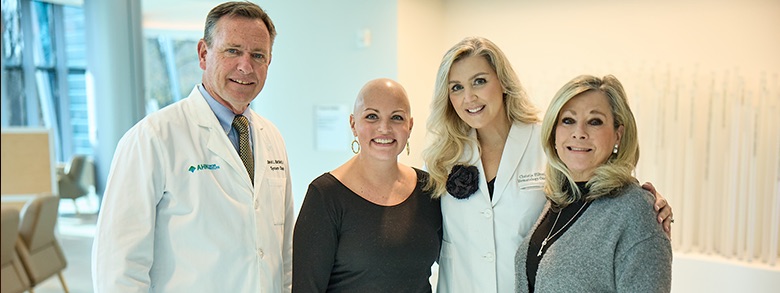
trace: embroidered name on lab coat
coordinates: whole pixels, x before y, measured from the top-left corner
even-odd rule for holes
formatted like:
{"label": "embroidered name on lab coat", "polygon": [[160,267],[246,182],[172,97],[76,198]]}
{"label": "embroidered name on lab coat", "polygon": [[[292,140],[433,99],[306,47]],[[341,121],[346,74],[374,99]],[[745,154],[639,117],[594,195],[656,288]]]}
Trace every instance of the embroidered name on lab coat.
{"label": "embroidered name on lab coat", "polygon": [[267,160],[267,164],[272,171],[284,171],[285,169],[285,164],[283,160]]}
{"label": "embroidered name on lab coat", "polygon": [[524,174],[520,174],[517,179],[517,183],[533,182],[540,181],[544,181],[545,179],[545,174],[540,172],[533,172],[535,173]]}

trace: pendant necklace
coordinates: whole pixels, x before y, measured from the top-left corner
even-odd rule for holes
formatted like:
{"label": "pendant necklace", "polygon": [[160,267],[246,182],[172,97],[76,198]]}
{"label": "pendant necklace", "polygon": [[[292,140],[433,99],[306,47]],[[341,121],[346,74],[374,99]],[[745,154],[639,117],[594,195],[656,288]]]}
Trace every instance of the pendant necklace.
{"label": "pendant necklace", "polygon": [[547,243],[547,241],[554,237],[562,231],[564,230],[564,228],[570,224],[584,208],[584,207],[590,203],[591,202],[585,202],[569,221],[566,222],[558,231],[553,234],[552,231],[553,231],[558,220],[563,211],[563,208],[557,215],[553,225],[548,233],[547,237],[544,238],[541,244],[541,246],[537,255],[537,256],[541,256],[543,251],[543,249]]}

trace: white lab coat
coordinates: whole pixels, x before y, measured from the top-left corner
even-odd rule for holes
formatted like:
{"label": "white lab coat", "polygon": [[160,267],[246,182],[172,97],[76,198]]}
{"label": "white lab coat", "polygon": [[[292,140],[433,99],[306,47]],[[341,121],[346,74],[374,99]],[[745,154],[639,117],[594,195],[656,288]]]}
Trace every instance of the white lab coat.
{"label": "white lab coat", "polygon": [[[546,201],[543,190],[546,161],[540,142],[540,125],[536,124],[529,125],[517,122],[512,125],[504,149],[497,173],[493,198],[491,202],[481,160],[475,144],[465,151],[461,161],[477,166],[479,170],[479,189],[467,199],[457,199],[448,193],[441,197],[443,220],[443,240],[439,264],[438,292],[514,292],[515,274],[514,260],[517,249],[524,236],[528,233],[540,214]],[[476,137],[476,131],[472,130],[471,136]]]}
{"label": "white lab coat", "polygon": [[93,279],[95,292],[291,292],[292,256],[293,202],[288,160],[283,140],[276,127],[253,111],[250,118],[254,149],[255,174],[253,186],[238,154],[204,98],[196,87],[187,98],[149,115],[130,129],[118,143],[103,199],[93,250]]}

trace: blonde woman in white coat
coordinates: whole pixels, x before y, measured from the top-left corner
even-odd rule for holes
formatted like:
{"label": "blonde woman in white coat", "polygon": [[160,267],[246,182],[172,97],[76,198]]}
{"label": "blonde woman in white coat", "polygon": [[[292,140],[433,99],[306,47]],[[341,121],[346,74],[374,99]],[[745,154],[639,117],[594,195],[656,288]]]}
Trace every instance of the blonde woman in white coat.
{"label": "blonde woman in white coat", "polygon": [[[501,50],[489,40],[479,37],[469,37],[454,45],[443,57],[437,76],[431,114],[427,122],[431,143],[424,151],[423,156],[430,178],[428,188],[441,198],[443,221],[443,239],[439,264],[437,292],[514,292],[515,273],[514,258],[518,245],[538,218],[546,201],[543,190],[546,161],[540,142],[540,120],[509,62]],[[659,195],[655,205],[659,218],[668,232],[672,212],[664,198]]]}
{"label": "blonde woman in white coat", "polygon": [[[259,6],[248,2],[223,3],[212,10],[207,17],[205,37],[198,44],[198,54],[203,72],[202,84],[197,85],[188,97],[147,116],[125,134],[116,150],[101,208],[93,250],[93,278],[95,292],[287,292],[291,291],[293,206],[288,162],[283,140],[275,126],[250,109],[249,104],[263,88],[271,55],[271,47],[275,33],[273,24]],[[238,143],[237,130],[230,127],[234,120],[248,119],[249,144]],[[254,163],[242,160],[237,149],[247,145]]]}

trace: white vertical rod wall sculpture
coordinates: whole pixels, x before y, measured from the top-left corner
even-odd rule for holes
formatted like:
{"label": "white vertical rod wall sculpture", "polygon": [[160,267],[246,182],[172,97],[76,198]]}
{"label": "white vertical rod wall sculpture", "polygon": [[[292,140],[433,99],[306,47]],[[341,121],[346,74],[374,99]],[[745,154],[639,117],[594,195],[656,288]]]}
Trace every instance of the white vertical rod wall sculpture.
{"label": "white vertical rod wall sculpture", "polygon": [[764,124],[768,129],[765,134],[769,138],[766,149],[767,159],[766,167],[768,178],[771,182],[768,186],[772,189],[766,194],[770,196],[767,205],[771,207],[769,219],[768,236],[767,246],[764,251],[767,259],[767,263],[771,266],[780,266],[780,159],[780,114],[780,80],[774,72],[770,85],[766,85],[767,101],[767,105],[765,109],[768,122]]}
{"label": "white vertical rod wall sculpture", "polygon": [[708,117],[707,123],[709,128],[706,143],[708,150],[706,176],[704,183],[706,189],[703,207],[705,216],[702,222],[705,232],[703,253],[707,254],[714,254],[717,250],[721,228],[719,221],[721,214],[718,208],[723,200],[723,169],[725,140],[723,139],[725,131],[724,126],[724,106],[723,81],[717,79],[714,74],[711,79],[711,92]]}
{"label": "white vertical rod wall sculpture", "polygon": [[695,79],[691,79],[687,74],[680,74],[679,78],[689,81],[680,83],[676,94],[678,107],[676,120],[670,128],[676,135],[677,139],[672,148],[678,151],[672,151],[677,157],[675,164],[666,167],[678,166],[675,178],[681,192],[682,198],[681,212],[687,215],[686,220],[681,222],[679,226],[682,232],[681,243],[681,249],[684,251],[694,251],[694,243],[697,227],[697,216],[699,208],[698,204],[701,202],[697,184],[689,184],[692,182],[698,182],[698,177],[696,174],[697,162],[697,153],[701,152],[694,142],[694,138],[692,134],[695,117],[693,107],[695,96],[690,93],[696,88],[692,86]]}
{"label": "white vertical rod wall sculpture", "polygon": [[744,235],[740,241],[741,246],[738,251],[744,261],[749,262],[753,260],[752,252],[756,236],[754,232],[756,223],[755,218],[757,215],[755,207],[755,202],[762,199],[755,191],[755,179],[761,174],[757,174],[755,161],[756,125],[757,113],[752,92],[746,92],[745,107],[746,126],[744,132],[746,137],[743,141],[744,151],[743,149],[744,158],[742,162],[745,171],[742,177],[744,186],[741,198],[742,202],[743,214],[740,225],[743,231],[741,234]]}
{"label": "white vertical rod wall sculpture", "polygon": [[[684,137],[677,129],[679,129],[680,105],[680,83],[673,82],[682,76],[678,73],[673,75],[670,70],[664,89],[664,101],[663,122],[661,130],[661,140],[663,144],[661,150],[661,154],[664,159],[664,163],[659,171],[663,172],[663,184],[668,187],[671,193],[680,196],[678,207],[682,214],[686,214],[685,196],[682,186],[682,175],[672,168],[678,168],[684,161],[684,150],[679,147],[683,145]],[[684,225],[678,225],[676,234],[672,239],[674,246],[683,251],[688,251],[689,247],[683,246],[683,238],[685,238],[686,233]],[[688,222],[687,217],[682,222]]]}
{"label": "white vertical rod wall sculpture", "polygon": [[[722,240],[721,255],[731,259],[735,254],[735,238],[739,236],[736,234],[737,206],[737,198],[739,190],[738,186],[739,156],[739,148],[741,137],[741,124],[742,120],[740,108],[740,103],[732,98],[727,99],[728,110],[726,112],[726,120],[729,130],[726,136],[730,138],[727,148],[726,157],[728,161],[724,169],[725,175],[724,186],[725,200],[721,209],[723,213],[722,218],[722,227],[723,231]],[[728,86],[727,91],[730,97],[734,97],[734,92],[733,87]]]}
{"label": "white vertical rod wall sculpture", "polygon": [[736,206],[736,216],[734,245],[734,257],[744,261],[744,255],[746,239],[747,211],[747,203],[749,194],[747,194],[748,186],[748,179],[750,175],[749,160],[750,141],[753,136],[750,132],[750,128],[752,124],[752,116],[751,108],[745,89],[743,76],[740,73],[737,77],[737,91],[738,101],[740,105],[741,126],[739,130],[740,138],[738,141],[738,151],[739,155],[738,168],[734,174],[737,178],[737,194],[735,194]]}

